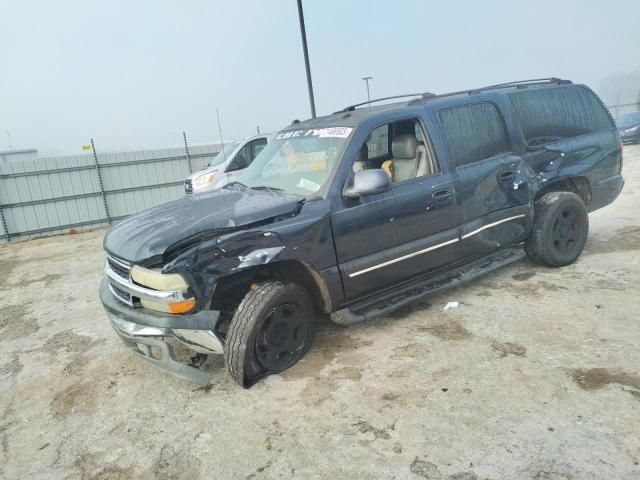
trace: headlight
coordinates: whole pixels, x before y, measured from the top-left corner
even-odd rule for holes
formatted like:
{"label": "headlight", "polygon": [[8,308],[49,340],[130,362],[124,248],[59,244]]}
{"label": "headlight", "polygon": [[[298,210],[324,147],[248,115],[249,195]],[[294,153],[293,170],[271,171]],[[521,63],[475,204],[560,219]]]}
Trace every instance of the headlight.
{"label": "headlight", "polygon": [[152,270],[136,265],[131,270],[131,277],[137,284],[161,291],[180,291],[188,288],[187,284],[181,275],[177,274],[164,274],[157,270]]}
{"label": "headlight", "polygon": [[193,184],[198,187],[208,184],[212,183],[215,176],[215,174],[213,173],[203,175],[199,176],[194,179]]}
{"label": "headlight", "polygon": [[[140,285],[161,291],[182,291],[187,289],[188,285],[182,276],[178,274],[164,274],[157,270],[153,270],[138,266],[134,266],[131,271],[131,278]],[[143,307],[149,309],[162,312],[173,313],[183,313],[192,309],[195,305],[195,298],[186,299],[167,303],[146,299],[141,299],[140,301]]]}

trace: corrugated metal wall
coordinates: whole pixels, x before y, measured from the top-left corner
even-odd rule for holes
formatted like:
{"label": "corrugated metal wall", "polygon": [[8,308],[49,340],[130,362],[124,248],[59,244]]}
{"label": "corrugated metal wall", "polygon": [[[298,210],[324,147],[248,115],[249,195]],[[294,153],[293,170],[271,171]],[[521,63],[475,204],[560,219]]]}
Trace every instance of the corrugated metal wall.
{"label": "corrugated metal wall", "polygon": [[3,162],[0,166],[0,242],[66,232],[73,228],[77,230],[106,224],[155,205],[176,199],[184,194],[182,185],[189,172],[202,169],[220,150],[219,145],[189,146],[189,159],[184,148],[97,154],[98,166],[92,153],[82,155],[46,158],[16,162]]}

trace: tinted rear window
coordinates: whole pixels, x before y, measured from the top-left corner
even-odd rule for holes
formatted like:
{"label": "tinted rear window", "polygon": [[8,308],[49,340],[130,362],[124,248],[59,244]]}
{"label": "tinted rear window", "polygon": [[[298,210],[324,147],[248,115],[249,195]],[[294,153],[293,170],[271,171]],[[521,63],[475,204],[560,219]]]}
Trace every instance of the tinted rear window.
{"label": "tinted rear window", "polygon": [[583,87],[573,86],[572,87],[550,88],[517,92],[509,94],[511,102],[522,127],[527,143],[532,146],[542,145],[563,139],[610,129],[613,128],[609,115],[597,97],[589,90]]}
{"label": "tinted rear window", "polygon": [[454,162],[457,167],[505,153],[511,150],[509,146],[501,117],[496,107],[490,103],[478,103],[442,110],[439,114],[450,153]]}

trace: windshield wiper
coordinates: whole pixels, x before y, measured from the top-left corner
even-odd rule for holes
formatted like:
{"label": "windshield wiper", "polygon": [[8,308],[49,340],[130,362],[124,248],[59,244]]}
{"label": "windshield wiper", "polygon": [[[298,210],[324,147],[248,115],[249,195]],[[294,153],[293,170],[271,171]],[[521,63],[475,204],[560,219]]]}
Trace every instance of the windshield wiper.
{"label": "windshield wiper", "polygon": [[260,185],[258,186],[257,186],[249,187],[254,190],[266,190],[270,192],[285,192],[285,190],[280,188],[267,186],[265,185]]}
{"label": "windshield wiper", "polygon": [[225,188],[233,190],[241,191],[245,191],[250,188],[246,185],[242,183],[237,181],[233,181],[223,186],[222,188]]}

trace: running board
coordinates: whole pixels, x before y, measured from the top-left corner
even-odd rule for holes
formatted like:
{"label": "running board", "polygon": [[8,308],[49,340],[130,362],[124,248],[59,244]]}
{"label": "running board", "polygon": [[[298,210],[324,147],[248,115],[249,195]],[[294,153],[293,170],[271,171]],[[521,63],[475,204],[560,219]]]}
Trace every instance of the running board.
{"label": "running board", "polygon": [[330,314],[331,320],[336,323],[344,325],[349,325],[373,319],[390,313],[399,308],[417,301],[427,296],[442,290],[455,287],[520,260],[526,255],[521,247],[510,247],[498,251],[475,260],[426,280],[419,279],[395,288],[376,298],[361,301]]}

